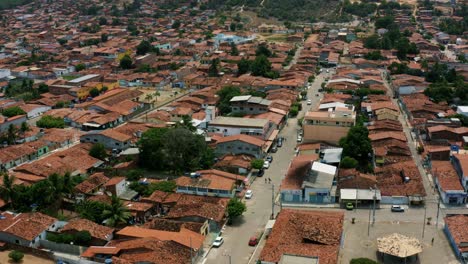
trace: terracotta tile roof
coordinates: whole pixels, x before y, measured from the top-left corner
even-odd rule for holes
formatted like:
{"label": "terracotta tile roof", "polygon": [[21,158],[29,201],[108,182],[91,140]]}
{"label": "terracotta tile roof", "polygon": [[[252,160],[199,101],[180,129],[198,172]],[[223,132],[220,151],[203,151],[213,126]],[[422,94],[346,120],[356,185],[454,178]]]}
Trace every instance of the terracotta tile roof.
{"label": "terracotta tile roof", "polygon": [[64,231],[76,230],[77,231],[89,231],[92,237],[97,238],[103,240],[110,240],[112,234],[113,234],[114,230],[115,229],[111,228],[97,224],[93,222],[86,219],[74,219],[70,221],[61,229],[62,233]]}
{"label": "terracotta tile roof", "polygon": [[167,218],[177,219],[177,218],[197,216],[206,219],[212,219],[217,222],[220,222],[224,219],[225,213],[229,199],[225,198],[212,197],[191,195],[180,195],[180,196],[176,204],[172,207],[167,215]]}
{"label": "terracotta tile roof", "polygon": [[63,174],[70,171],[73,174],[82,174],[88,172],[88,170],[101,164],[103,162],[89,155],[89,150],[92,144],[88,144],[82,143],[61,151],[58,151],[44,158],[19,166],[14,169],[14,173],[19,172],[45,178],[54,173]]}
{"label": "terracotta tile roof", "polygon": [[120,249],[116,247],[102,246],[91,246],[81,254],[81,257],[90,258],[91,258],[98,254],[109,255],[115,255],[119,253]]}
{"label": "terracotta tile roof", "polygon": [[241,134],[237,134],[239,135],[235,135],[224,137],[223,137],[217,141],[217,144],[222,143],[234,141],[240,141],[244,142],[257,146],[261,147],[262,146],[265,144],[265,141],[255,137],[247,135]]}
{"label": "terracotta tile roof", "polygon": [[[467,215],[459,214],[461,215],[456,215],[448,216],[444,218],[445,223],[457,246],[461,252],[468,252],[468,247],[466,244],[468,241],[468,229],[466,228],[468,225],[468,215]],[[463,243],[464,245],[461,244]]]}
{"label": "terracotta tile roof", "polygon": [[456,171],[450,161],[442,161],[432,160],[432,173],[437,179],[442,190],[445,191],[465,191],[461,183]]}
{"label": "terracotta tile roof", "polygon": [[453,154],[453,156],[460,164],[460,165],[465,177],[468,173],[468,155],[466,154]]}
{"label": "terracotta tile roof", "polygon": [[404,133],[402,132],[383,132],[379,133],[371,134],[370,133],[369,138],[372,141],[377,141],[391,138],[399,140],[403,142],[406,142],[406,137]]}
{"label": "terracotta tile roof", "polygon": [[200,233],[201,229],[204,224],[204,223],[189,222],[181,221],[177,221],[168,219],[160,218],[154,218],[144,224],[143,226],[144,228],[162,230],[167,231],[178,232],[182,229],[180,228],[185,228],[190,230],[194,232]]}
{"label": "terracotta tile roof", "polygon": [[124,205],[129,211],[136,212],[144,212],[148,211],[153,208],[154,205],[151,203],[140,202],[128,201],[124,201]]}
{"label": "terracotta tile roof", "polygon": [[87,194],[91,192],[97,188],[104,185],[105,183],[109,181],[109,178],[102,173],[95,173],[89,177],[79,184],[75,186],[75,190],[78,192],[82,193]]}
{"label": "terracotta tile roof", "polygon": [[118,177],[113,177],[108,180],[104,185],[105,186],[112,186],[117,184],[125,180],[126,180],[126,178],[121,176],[116,176]]}
{"label": "terracotta tile roof", "polygon": [[460,127],[458,128],[448,127],[444,125],[438,125],[436,126],[428,127],[427,129],[429,133],[433,133],[437,132],[446,131],[451,132],[457,134],[468,134],[468,127]]}
{"label": "terracotta tile roof", "polygon": [[[416,195],[425,196],[426,194],[422,181],[420,173],[413,159],[407,161],[399,162],[383,166],[379,168],[376,172],[377,179],[378,183],[378,188],[381,190],[382,196],[411,196]],[[406,183],[403,182],[402,173],[405,176],[410,178],[410,181]]]}
{"label": "terracotta tile roof", "polygon": [[57,221],[57,219],[44,214],[37,212],[32,213],[22,213],[14,215],[7,213],[2,213],[5,219],[0,220],[0,232],[11,234],[26,240],[31,241],[39,235]]}
{"label": "terracotta tile roof", "polygon": [[201,248],[204,240],[204,236],[198,233],[189,230],[182,227],[179,232],[174,232],[158,230],[143,228],[132,226],[128,226],[115,233],[118,235],[123,237],[144,238],[152,237],[164,241],[173,241],[186,247],[193,248],[197,250]]}
{"label": "terracotta tile roof", "polygon": [[278,216],[272,231],[260,255],[260,260],[272,263],[278,263],[284,254],[303,256],[316,257],[320,258],[320,263],[329,264],[337,263],[340,244],[343,228],[344,216],[344,212],[328,212],[308,211],[288,209],[283,209]]}
{"label": "terracotta tile roof", "polygon": [[129,135],[128,135],[121,133],[114,129],[106,129],[100,132],[100,134],[109,138],[113,139],[117,141],[124,142],[130,141],[133,138]]}
{"label": "terracotta tile roof", "polygon": [[147,262],[159,264],[167,263],[176,264],[183,264],[190,263],[191,252],[187,247],[172,241],[163,241],[156,238],[148,237],[146,238],[141,238],[126,240],[115,240],[108,244],[110,246],[114,246],[120,250],[118,258],[120,260],[126,260],[130,263]]}

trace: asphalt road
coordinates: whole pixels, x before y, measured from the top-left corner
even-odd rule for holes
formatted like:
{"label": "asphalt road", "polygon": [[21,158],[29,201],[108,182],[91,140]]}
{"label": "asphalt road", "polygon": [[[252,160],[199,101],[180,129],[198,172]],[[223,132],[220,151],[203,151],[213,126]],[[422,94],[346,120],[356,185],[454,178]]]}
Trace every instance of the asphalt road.
{"label": "asphalt road", "polygon": [[[278,195],[279,186],[288,169],[295,152],[295,148],[297,144],[297,134],[299,127],[297,123],[297,118],[291,118],[287,121],[287,125],[283,128],[279,135],[285,138],[283,145],[276,153],[271,154],[274,160],[262,178],[257,178],[250,187],[253,192],[253,196],[251,200],[246,200],[247,210],[242,217],[230,226],[226,226],[223,235],[225,242],[220,248],[212,248],[206,258],[202,263],[211,264],[239,264],[254,263],[262,248],[258,248],[248,246],[249,238],[264,230],[265,226],[272,215],[272,193],[274,189],[274,197]],[[306,110],[317,107],[322,95],[316,96],[326,74],[325,72],[316,77],[314,82],[308,90],[308,97],[311,101],[311,105],[307,105],[307,101],[303,101],[303,110],[299,114],[299,118],[303,116]],[[279,205],[273,204],[275,216],[279,211]],[[265,183],[265,179],[271,178],[271,183]]]}

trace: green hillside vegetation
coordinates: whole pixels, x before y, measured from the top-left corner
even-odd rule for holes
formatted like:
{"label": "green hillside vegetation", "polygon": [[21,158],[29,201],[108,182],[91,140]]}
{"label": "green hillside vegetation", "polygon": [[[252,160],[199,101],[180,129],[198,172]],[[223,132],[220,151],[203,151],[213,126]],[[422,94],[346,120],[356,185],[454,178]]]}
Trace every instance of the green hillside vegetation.
{"label": "green hillside vegetation", "polygon": [[32,2],[32,0],[0,0],[0,10],[6,9],[13,8],[17,6],[27,4]]}
{"label": "green hillside vegetation", "polygon": [[286,21],[314,22],[318,19],[322,20],[323,19],[327,20],[331,14],[331,13],[336,11],[340,1],[334,0],[327,1],[325,0],[265,0],[263,6],[259,12],[259,16],[264,17],[274,17]]}

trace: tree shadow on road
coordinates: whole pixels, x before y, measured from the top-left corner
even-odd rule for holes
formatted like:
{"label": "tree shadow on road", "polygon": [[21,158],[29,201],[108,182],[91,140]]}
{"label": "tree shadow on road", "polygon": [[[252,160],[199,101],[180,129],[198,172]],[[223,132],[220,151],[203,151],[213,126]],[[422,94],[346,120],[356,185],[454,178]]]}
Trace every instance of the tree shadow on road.
{"label": "tree shadow on road", "polygon": [[240,216],[232,220],[232,223],[229,224],[230,227],[238,227],[245,223],[246,222],[243,216]]}

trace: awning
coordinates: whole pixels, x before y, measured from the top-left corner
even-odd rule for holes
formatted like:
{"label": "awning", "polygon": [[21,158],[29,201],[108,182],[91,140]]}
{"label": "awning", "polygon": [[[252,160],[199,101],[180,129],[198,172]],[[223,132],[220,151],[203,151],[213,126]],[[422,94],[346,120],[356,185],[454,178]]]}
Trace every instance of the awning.
{"label": "awning", "polygon": [[92,127],[99,128],[101,125],[93,123],[85,123],[82,125]]}

